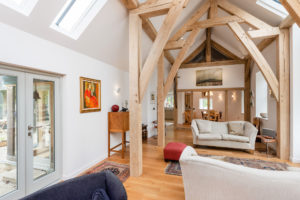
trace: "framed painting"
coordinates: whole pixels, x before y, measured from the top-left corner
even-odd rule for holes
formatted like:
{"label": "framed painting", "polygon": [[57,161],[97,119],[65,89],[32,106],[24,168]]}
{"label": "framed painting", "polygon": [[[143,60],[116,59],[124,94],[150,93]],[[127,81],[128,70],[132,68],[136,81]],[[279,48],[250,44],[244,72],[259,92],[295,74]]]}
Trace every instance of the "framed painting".
{"label": "framed painting", "polygon": [[196,73],[196,86],[218,86],[223,85],[222,71],[223,70],[219,68],[217,69],[213,69],[197,70]]}
{"label": "framed painting", "polygon": [[80,77],[80,113],[95,112],[101,111],[101,82],[102,81],[93,79],[82,77]]}

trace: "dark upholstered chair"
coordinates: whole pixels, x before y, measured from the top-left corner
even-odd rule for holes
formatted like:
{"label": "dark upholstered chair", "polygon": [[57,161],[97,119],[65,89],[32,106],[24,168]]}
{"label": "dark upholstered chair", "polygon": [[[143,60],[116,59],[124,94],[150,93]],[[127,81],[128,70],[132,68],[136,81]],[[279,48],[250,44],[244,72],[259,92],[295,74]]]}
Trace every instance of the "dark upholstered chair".
{"label": "dark upholstered chair", "polygon": [[105,190],[110,200],[127,200],[127,195],[124,187],[121,181],[114,174],[109,171],[103,171],[103,172],[87,175],[71,179],[52,186],[46,188],[38,191],[22,199],[23,200],[91,200],[96,190],[102,189]]}

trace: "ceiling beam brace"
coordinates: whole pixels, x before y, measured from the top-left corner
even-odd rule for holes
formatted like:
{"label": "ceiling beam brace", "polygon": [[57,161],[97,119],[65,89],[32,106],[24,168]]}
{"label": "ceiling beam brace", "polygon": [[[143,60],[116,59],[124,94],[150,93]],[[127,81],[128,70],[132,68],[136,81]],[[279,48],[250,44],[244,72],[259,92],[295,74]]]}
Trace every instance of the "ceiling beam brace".
{"label": "ceiling beam brace", "polygon": [[143,98],[147,89],[148,84],[152,74],[156,66],[165,46],[167,43],[172,30],[173,30],[175,23],[177,19],[181,13],[183,9],[183,6],[185,2],[184,0],[176,0],[178,1],[174,1],[174,5],[169,11],[159,31],[151,49],[142,69],[140,77],[140,99],[144,99]]}
{"label": "ceiling beam brace", "polygon": [[273,27],[261,20],[252,15],[227,1],[228,0],[218,0],[218,6],[222,8],[224,10],[229,13],[237,16],[245,20],[246,23],[253,27],[257,29],[272,29]]}
{"label": "ceiling beam brace", "polygon": [[300,1],[298,0],[280,0],[281,3],[286,9],[298,25],[300,28]]}
{"label": "ceiling beam brace", "polygon": [[233,32],[243,45],[248,51],[252,58],[257,64],[257,65],[264,76],[276,99],[278,102],[279,96],[278,97],[279,92],[279,87],[278,80],[267,61],[266,60],[255,44],[242,28],[237,22],[232,22],[228,23],[228,25]]}

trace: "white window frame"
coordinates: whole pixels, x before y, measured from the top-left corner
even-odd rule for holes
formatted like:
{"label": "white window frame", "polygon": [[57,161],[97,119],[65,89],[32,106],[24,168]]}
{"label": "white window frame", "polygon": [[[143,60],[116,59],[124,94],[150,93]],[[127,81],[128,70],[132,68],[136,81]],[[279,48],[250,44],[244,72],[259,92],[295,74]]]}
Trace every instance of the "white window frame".
{"label": "white window frame", "polygon": [[276,2],[272,0],[257,0],[256,3],[261,6],[270,11],[283,18],[287,17],[289,13],[286,10],[281,4]]}
{"label": "white window frame", "polygon": [[[202,105],[204,104],[200,102],[203,101],[204,103],[205,100],[208,101],[208,98],[206,97],[203,97],[199,98],[199,109],[202,110],[208,110],[208,104],[206,108]],[[214,99],[210,98],[210,101],[209,108],[210,106],[209,110],[212,110],[213,108],[213,100]]]}
{"label": "white window frame", "polygon": [[1,4],[20,13],[26,16],[29,16],[33,10],[39,0],[23,0],[20,4],[20,5],[15,2],[11,0],[0,0],[0,4]]}
{"label": "white window frame", "polygon": [[50,26],[53,29],[75,40],[77,40],[91,22],[103,7],[106,4],[107,0],[96,0],[92,3],[90,8],[86,10],[86,11],[78,21],[72,30],[70,31],[65,30],[57,25],[58,20],[66,15],[66,10],[72,1],[73,0],[68,0],[59,13],[54,20]]}

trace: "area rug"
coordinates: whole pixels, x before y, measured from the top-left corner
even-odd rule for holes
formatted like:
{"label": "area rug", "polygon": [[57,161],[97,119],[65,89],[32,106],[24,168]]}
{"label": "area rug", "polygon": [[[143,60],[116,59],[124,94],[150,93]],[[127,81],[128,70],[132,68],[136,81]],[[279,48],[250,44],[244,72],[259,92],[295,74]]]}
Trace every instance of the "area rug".
{"label": "area rug", "polygon": [[114,174],[119,178],[121,182],[125,182],[128,178],[130,175],[130,173],[129,166],[125,164],[121,164],[109,161],[106,161],[94,167],[85,173],[84,175],[89,174],[96,173],[107,170],[111,171]]}
{"label": "area rug", "polygon": [[[259,169],[277,171],[287,171],[290,166],[284,163],[266,161],[262,160],[254,159],[238,158],[234,157],[220,156],[207,155],[201,154],[200,156],[213,158],[214,159],[221,160],[230,163],[240,165],[247,167]],[[167,174],[181,176],[182,174],[180,166],[180,163],[175,161],[171,161],[167,166],[165,170],[166,175]]]}

